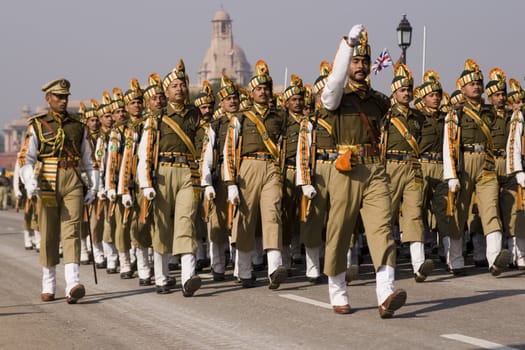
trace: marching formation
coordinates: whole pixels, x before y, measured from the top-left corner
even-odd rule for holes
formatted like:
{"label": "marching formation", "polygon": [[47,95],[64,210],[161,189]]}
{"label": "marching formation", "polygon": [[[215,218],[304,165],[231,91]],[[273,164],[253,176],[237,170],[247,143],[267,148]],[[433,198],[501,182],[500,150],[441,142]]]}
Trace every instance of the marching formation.
{"label": "marching formation", "polygon": [[[390,98],[370,88],[370,48],[365,27],[357,24],[340,42],[333,63],[321,62],[319,78],[310,86],[294,75],[282,94],[274,94],[272,78],[266,63],[259,59],[247,88],[238,86],[224,74],[215,92],[207,81],[190,104],[188,79],[183,60],[163,78],[151,73],[144,89],[134,77],[127,90],[104,91],[101,101],[91,100],[90,106],[81,105],[78,116],[67,113],[70,84],[66,79],[57,79],[43,86],[49,112],[31,117],[15,170],[15,192],[19,200],[25,196],[24,244],[27,249],[38,248],[42,267],[42,302],[56,299],[56,268],[62,255],[65,267],[66,301],[73,305],[87,293],[80,281],[80,264],[90,264],[126,280],[138,276],[138,286],[155,285],[157,294],[168,294],[179,284],[184,297],[192,297],[202,285],[198,272],[209,258],[214,281],[223,281],[229,259],[233,262],[235,280],[244,288],[256,287],[256,271],[264,270],[266,257],[269,290],[278,289],[291,273],[292,264],[304,258],[306,279],[316,285],[327,275],[330,302],[336,314],[351,313],[347,285],[358,276],[358,250],[366,238],[375,273],[379,317],[389,318],[406,303],[407,291],[394,288],[397,241],[408,247],[415,282],[425,282],[435,265],[424,253],[429,234],[452,275],[465,276],[464,247],[465,230],[472,235],[475,265],[487,267],[492,275],[499,276],[509,265],[525,270],[525,217],[522,192],[525,185],[523,166],[524,121],[522,112],[525,93],[516,80],[510,78],[508,90],[504,71],[492,68],[485,86],[482,72],[473,60],[467,59],[453,94],[444,93],[436,71],[426,71],[422,83],[416,87],[410,70],[404,63],[395,66]],[[180,283],[169,274],[175,264],[180,264]],[[491,104],[484,104],[483,91]]]}

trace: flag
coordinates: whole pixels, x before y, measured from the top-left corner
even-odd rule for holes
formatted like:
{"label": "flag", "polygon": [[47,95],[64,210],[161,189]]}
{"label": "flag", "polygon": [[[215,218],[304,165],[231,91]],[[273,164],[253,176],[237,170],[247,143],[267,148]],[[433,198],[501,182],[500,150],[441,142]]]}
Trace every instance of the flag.
{"label": "flag", "polygon": [[374,62],[372,67],[372,71],[373,71],[375,75],[383,69],[393,65],[393,62],[391,57],[387,49],[385,47],[377,59]]}

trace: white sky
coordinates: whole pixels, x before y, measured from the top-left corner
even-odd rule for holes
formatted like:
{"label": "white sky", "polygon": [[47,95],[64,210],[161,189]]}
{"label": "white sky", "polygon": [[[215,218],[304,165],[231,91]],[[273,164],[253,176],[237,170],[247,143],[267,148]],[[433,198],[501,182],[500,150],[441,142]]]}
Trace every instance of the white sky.
{"label": "white sky", "polygon": [[[450,92],[466,58],[473,58],[480,66],[486,77],[491,68],[498,66],[507,73],[507,78],[513,77],[523,82],[524,33],[522,17],[525,12],[525,0],[492,1],[458,0],[427,1],[275,0],[252,1],[248,0],[178,0],[174,1],[148,0],[86,0],[4,0],[0,5],[0,58],[1,100],[0,127],[20,116],[23,105],[29,105],[32,111],[46,103],[40,89],[47,81],[64,76],[72,82],[72,99],[100,99],[103,90],[110,90],[115,86],[126,89],[132,77],[137,77],[143,85],[151,72],[158,72],[162,77],[175,66],[180,58],[184,59],[191,84],[196,82],[196,73],[210,44],[212,16],[221,6],[231,15],[235,42],[243,48],[251,65],[261,58],[267,62],[276,85],[283,85],[285,68],[311,85],[318,75],[321,60],[332,60],[340,38],[348,33],[353,24],[362,23],[367,27],[374,60],[384,47],[388,48],[395,61],[400,53],[396,39],[396,29],[404,13],[414,28],[412,45],[408,50],[407,57],[417,85],[421,81],[423,26],[427,27],[427,51],[426,68],[439,72],[444,89]],[[387,94],[393,70],[389,68],[371,79],[373,87]]]}

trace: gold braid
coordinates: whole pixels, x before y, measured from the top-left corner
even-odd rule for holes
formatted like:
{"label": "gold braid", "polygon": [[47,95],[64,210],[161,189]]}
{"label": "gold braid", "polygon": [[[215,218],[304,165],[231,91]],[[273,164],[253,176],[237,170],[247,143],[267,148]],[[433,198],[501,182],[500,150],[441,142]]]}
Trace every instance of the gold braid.
{"label": "gold braid", "polygon": [[[40,143],[39,156],[41,158],[51,157],[56,156],[56,152],[57,150],[61,151],[64,143],[65,136],[64,132],[62,128],[58,128],[55,133],[55,134],[48,138],[44,138],[42,127],[42,123],[37,121],[35,124],[39,138]],[[46,145],[50,147],[51,151],[48,153],[43,153]]]}

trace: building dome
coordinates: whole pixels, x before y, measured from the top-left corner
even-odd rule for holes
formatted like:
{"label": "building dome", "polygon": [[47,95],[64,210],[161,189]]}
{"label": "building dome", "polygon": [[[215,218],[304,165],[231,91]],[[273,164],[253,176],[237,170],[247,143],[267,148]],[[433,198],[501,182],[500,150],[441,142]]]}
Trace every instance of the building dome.
{"label": "building dome", "polygon": [[215,14],[212,21],[231,21],[229,14],[225,11],[221,9],[215,13]]}

